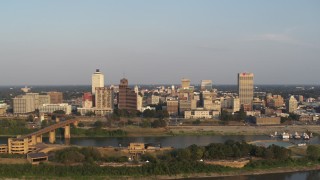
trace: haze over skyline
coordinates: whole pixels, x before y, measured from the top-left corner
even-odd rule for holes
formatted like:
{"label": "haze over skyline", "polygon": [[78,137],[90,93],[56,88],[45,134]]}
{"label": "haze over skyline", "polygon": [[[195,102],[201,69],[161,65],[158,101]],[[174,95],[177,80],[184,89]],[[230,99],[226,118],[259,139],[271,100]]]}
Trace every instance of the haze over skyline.
{"label": "haze over skyline", "polygon": [[177,1],[164,0],[158,1],[139,0],[107,1],[98,0],[94,1],[75,0],[65,1],[36,1],[32,0],[26,1],[9,0],[0,2],[0,58],[1,62],[0,71],[0,85],[89,85],[91,81],[91,76],[95,69],[100,69],[105,76],[105,84],[118,84],[121,78],[125,77],[129,79],[129,84],[178,84],[183,77],[190,79],[192,84],[199,84],[202,79],[210,79],[215,84],[237,84],[237,72],[252,72],[255,76],[255,84],[320,84],[319,78],[320,56],[320,1],[316,0],[305,1],[293,0],[275,1],[277,0],[263,1],[246,0],[240,1],[183,0]]}

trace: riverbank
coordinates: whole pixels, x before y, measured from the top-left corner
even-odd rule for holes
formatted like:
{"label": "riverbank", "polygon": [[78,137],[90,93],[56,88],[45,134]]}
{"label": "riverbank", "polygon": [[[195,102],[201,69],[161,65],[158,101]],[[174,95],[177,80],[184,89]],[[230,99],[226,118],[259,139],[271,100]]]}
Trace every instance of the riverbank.
{"label": "riverbank", "polygon": [[309,131],[315,134],[320,134],[320,126],[312,125],[293,125],[287,126],[283,125],[275,126],[249,126],[245,125],[247,126],[171,126],[167,129],[170,131],[171,135],[267,135],[274,134],[274,132],[282,133],[283,132],[292,132],[290,133],[298,132],[300,133]]}
{"label": "riverbank", "polygon": [[[209,178],[230,177],[236,177],[243,176],[254,175],[271,174],[285,173],[300,172],[313,171],[320,170],[320,165],[318,164],[316,165],[307,166],[287,167],[281,167],[266,169],[256,169],[246,170],[240,169],[236,171],[227,172],[223,173],[198,173],[190,175],[191,174],[181,174],[174,176],[156,176],[155,179],[192,179]],[[147,177],[145,178],[140,178],[143,179],[148,179],[151,177]],[[131,178],[134,179],[136,178]]]}
{"label": "riverbank", "polygon": [[[271,126],[246,126],[242,125],[234,126],[228,125],[226,126],[169,126],[165,128],[143,128],[135,126],[128,126],[121,128],[105,128],[98,130],[92,130],[92,132],[85,132],[89,130],[87,129],[77,128],[71,132],[71,137],[78,137],[82,138],[89,137],[156,137],[179,136],[189,136],[212,135],[268,135],[273,134],[276,132],[280,133],[284,132],[288,132],[292,133],[296,132],[300,133],[307,132],[311,132],[315,135],[320,134],[320,126],[314,125],[293,125],[287,126],[283,125]],[[7,135],[1,134],[0,137],[15,137],[15,135]],[[47,137],[46,133],[43,137]]]}

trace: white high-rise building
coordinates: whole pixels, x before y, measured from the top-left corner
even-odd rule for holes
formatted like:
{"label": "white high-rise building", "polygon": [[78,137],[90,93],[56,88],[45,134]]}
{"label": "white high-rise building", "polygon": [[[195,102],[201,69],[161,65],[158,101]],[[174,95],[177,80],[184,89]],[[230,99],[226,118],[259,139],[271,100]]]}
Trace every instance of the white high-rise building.
{"label": "white high-rise building", "polygon": [[287,101],[287,105],[286,103],[287,107],[287,111],[290,113],[294,113],[294,111],[296,111],[298,106],[298,102],[295,98],[294,96],[290,96],[290,97]]}
{"label": "white high-rise building", "polygon": [[99,69],[96,69],[96,71],[92,76],[92,94],[96,94],[95,93],[97,87],[100,88],[104,87],[104,76],[100,71]]}

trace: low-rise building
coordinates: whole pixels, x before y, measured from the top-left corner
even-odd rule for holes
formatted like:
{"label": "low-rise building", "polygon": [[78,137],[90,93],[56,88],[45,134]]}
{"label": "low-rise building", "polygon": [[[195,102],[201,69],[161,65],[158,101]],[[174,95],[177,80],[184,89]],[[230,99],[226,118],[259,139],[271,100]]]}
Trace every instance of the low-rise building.
{"label": "low-rise building", "polygon": [[65,114],[71,114],[72,109],[71,105],[69,105],[65,103],[61,104],[45,104],[40,107],[39,110],[40,113],[53,113],[55,111],[61,110],[65,112]]}
{"label": "low-rise building", "polygon": [[281,123],[281,118],[279,117],[254,117],[254,121],[256,125],[277,125]]}
{"label": "low-rise building", "polygon": [[187,119],[213,119],[211,118],[215,117],[219,116],[220,112],[218,111],[206,110],[202,109],[198,109],[198,110],[185,111],[184,114],[184,118]]}

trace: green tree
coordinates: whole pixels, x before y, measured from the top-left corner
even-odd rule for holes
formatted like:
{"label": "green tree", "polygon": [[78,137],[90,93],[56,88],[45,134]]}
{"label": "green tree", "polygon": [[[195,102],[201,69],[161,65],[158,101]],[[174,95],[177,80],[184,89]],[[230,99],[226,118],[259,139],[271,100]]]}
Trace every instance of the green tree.
{"label": "green tree", "polygon": [[307,155],[309,159],[314,160],[319,160],[320,156],[320,147],[315,145],[309,145],[307,149]]}
{"label": "green tree", "polygon": [[86,111],[85,116],[90,116],[88,117],[95,116],[95,113],[91,111],[88,112],[87,113]]}
{"label": "green tree", "polygon": [[33,115],[29,115],[27,119],[28,122],[33,122],[34,120],[34,119]]}
{"label": "green tree", "polygon": [[151,118],[155,117],[156,110],[155,112],[155,110],[145,109],[147,110],[143,111],[143,117],[147,118]]}
{"label": "green tree", "polygon": [[53,114],[57,114],[64,115],[66,114],[65,111],[61,110],[57,110],[53,112]]}
{"label": "green tree", "polygon": [[102,121],[99,120],[95,122],[94,125],[95,128],[101,129],[103,126],[104,125]]}

